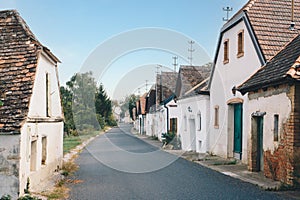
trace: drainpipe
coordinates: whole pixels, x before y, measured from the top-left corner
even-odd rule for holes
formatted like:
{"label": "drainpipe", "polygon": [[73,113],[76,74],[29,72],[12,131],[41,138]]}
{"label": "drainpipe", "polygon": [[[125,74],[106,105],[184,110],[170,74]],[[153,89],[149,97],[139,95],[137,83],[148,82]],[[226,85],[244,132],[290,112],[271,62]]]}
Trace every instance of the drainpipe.
{"label": "drainpipe", "polygon": [[164,108],[166,108],[167,112],[167,133],[169,130],[169,109],[164,102]]}

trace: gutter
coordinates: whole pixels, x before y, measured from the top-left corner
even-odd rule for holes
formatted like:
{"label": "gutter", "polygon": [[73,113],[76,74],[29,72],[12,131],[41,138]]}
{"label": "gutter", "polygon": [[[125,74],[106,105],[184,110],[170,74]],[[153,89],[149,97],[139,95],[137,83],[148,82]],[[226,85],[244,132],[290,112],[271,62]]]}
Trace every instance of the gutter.
{"label": "gutter", "polygon": [[169,130],[169,109],[164,102],[164,108],[166,108],[167,112],[167,133]]}

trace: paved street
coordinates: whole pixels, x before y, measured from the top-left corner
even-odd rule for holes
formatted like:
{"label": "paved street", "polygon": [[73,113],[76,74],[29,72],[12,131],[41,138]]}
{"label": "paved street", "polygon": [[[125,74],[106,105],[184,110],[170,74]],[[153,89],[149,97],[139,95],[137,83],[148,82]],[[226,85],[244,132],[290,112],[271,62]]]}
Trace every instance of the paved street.
{"label": "paved street", "polygon": [[77,160],[80,168],[76,173],[74,179],[83,181],[80,183],[70,185],[70,199],[75,200],[96,200],[101,199],[105,200],[116,199],[129,200],[138,199],[240,199],[286,199],[273,192],[264,191],[253,185],[230,177],[202,166],[174,156],[156,148],[130,134],[131,125],[124,125],[119,128],[114,128],[104,135],[97,138],[88,145],[80,155]]}

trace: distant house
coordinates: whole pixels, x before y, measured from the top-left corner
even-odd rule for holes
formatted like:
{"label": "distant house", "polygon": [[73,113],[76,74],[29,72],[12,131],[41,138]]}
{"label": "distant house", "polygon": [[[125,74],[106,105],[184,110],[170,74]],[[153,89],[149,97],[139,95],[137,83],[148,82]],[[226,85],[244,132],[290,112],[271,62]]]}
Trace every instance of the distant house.
{"label": "distant house", "polygon": [[154,84],[149,91],[147,95],[146,102],[146,135],[150,136],[154,136],[155,134],[155,125],[156,123],[153,115],[151,114],[155,112],[156,102],[156,88]]}
{"label": "distant house", "polygon": [[176,99],[178,107],[178,111],[177,111],[179,118],[178,117],[179,137],[180,135],[182,149],[188,151],[194,151],[202,153],[206,153],[208,150],[209,140],[208,142],[209,112],[209,101],[208,82],[211,70],[211,63],[203,66],[181,66],[179,70],[176,89]]}
{"label": "distant house", "polygon": [[48,177],[56,170],[62,167],[63,147],[63,118],[61,105],[57,72],[57,65],[59,61],[50,51],[38,41],[18,12],[14,10],[8,10],[6,11],[0,11],[0,96],[3,103],[0,109],[0,195],[9,194],[14,199],[23,194],[29,179],[30,183],[30,188],[37,187],[40,182]]}
{"label": "distant house", "polygon": [[251,126],[248,143],[248,162],[250,171],[258,171],[262,170],[267,177],[272,178],[291,185],[295,184],[296,182],[300,183],[300,92],[300,34],[295,38],[268,62],[238,88],[243,94],[247,93],[248,103],[248,111],[249,115],[245,117],[251,120],[250,126]]}
{"label": "distant house", "polygon": [[136,122],[136,127],[141,135],[146,134],[146,103],[147,93],[146,93],[142,95],[136,103],[137,110],[137,114],[138,118]]}
{"label": "distant house", "polygon": [[[222,27],[216,51],[212,73],[209,84],[210,96],[210,114],[211,118],[210,131],[210,152],[225,157],[234,157],[247,164],[248,160],[248,136],[251,131],[250,114],[248,110],[248,98],[235,91],[236,87],[245,81],[255,72],[268,61],[292,39],[297,35],[297,31],[293,31],[290,27],[291,23],[292,9],[291,1],[281,0],[274,1],[258,0],[250,1],[240,10]],[[300,16],[299,9],[295,9],[294,16],[294,23],[300,24]],[[295,1],[295,7],[300,7],[300,1]]]}
{"label": "distant house", "polygon": [[152,88],[153,93],[155,92],[156,99],[153,104],[153,100],[150,108],[147,114],[147,121],[149,125],[147,135],[159,137],[158,138],[160,141],[162,133],[172,132],[177,133],[177,121],[178,117],[177,110],[177,106],[174,101],[175,95],[175,89],[176,85],[177,77],[178,76],[176,72],[161,72],[161,74],[158,74],[156,78],[156,84],[155,88]]}

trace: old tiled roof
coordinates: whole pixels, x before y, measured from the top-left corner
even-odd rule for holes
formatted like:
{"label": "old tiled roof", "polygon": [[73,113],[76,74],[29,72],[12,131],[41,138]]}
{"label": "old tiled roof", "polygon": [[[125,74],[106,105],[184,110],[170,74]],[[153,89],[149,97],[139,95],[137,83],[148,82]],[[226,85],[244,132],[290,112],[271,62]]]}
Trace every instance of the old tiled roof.
{"label": "old tiled roof", "polygon": [[161,72],[161,74],[159,75],[157,75],[157,93],[158,103],[162,102],[163,101],[169,97],[174,94],[176,86],[177,76],[178,78],[178,73],[176,72]]}
{"label": "old tiled roof", "polygon": [[150,112],[150,108],[153,106],[155,106],[156,102],[155,103],[156,99],[156,94],[155,85],[153,85],[147,95],[146,102],[146,112],[148,113]]}
{"label": "old tiled roof", "polygon": [[37,40],[17,11],[13,10],[8,10],[4,11],[0,11],[0,92],[1,100],[5,104],[0,109],[0,133],[19,133],[22,124],[26,118],[28,113],[30,99],[32,92],[39,53],[43,50],[50,58],[57,62],[59,61],[54,55]]}
{"label": "old tiled roof", "polygon": [[[208,81],[209,76],[210,76],[212,65],[210,62],[209,64],[201,66],[184,66],[184,65],[180,67],[176,88],[176,96],[179,98],[187,95],[191,95],[199,93],[200,90],[207,87]],[[199,87],[195,87],[195,86],[199,85]],[[190,91],[193,90],[192,92]]]}
{"label": "old tiled roof", "polygon": [[243,93],[243,94],[247,92],[271,86],[280,84],[288,80],[287,75],[288,71],[296,64],[294,63],[299,63],[300,49],[300,35],[299,35],[289,43],[277,54],[268,62],[246,81],[241,85],[237,89]]}
{"label": "old tiled roof", "polygon": [[[261,49],[267,62],[270,59],[280,50],[293,38],[297,35],[297,31],[292,31],[288,29],[291,23],[292,8],[292,0],[250,0],[245,6],[242,10],[246,11],[250,22]],[[296,25],[295,28],[300,28],[300,0],[295,0],[294,13],[294,20]]]}

